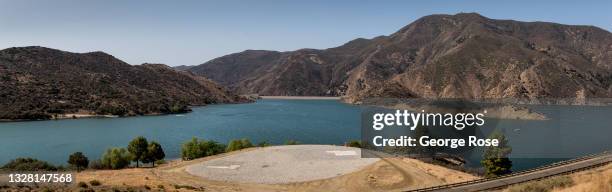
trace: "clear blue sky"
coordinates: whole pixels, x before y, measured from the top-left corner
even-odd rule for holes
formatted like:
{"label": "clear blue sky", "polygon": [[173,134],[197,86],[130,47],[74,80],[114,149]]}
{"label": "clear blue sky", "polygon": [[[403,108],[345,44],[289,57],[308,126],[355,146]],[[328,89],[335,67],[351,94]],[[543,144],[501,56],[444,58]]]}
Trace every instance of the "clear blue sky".
{"label": "clear blue sky", "polygon": [[36,1],[28,0],[0,0],[0,49],[17,46],[38,45],[76,52],[103,51],[113,55],[131,64],[139,64],[144,62],[161,63],[172,65],[195,65],[223,55],[248,49],[260,49],[285,51],[303,48],[324,48],[335,47],[355,38],[361,37],[368,38],[392,33],[422,16],[433,14],[453,14],[461,12],[476,12],[490,18],[529,21],[546,21],[569,24],[594,25],[612,32],[612,1],[566,1],[562,0],[550,1],[496,1],[488,0],[478,1],[442,0],[366,1],[301,0],[297,1],[284,0],[204,1],[171,1],[71,0]]}

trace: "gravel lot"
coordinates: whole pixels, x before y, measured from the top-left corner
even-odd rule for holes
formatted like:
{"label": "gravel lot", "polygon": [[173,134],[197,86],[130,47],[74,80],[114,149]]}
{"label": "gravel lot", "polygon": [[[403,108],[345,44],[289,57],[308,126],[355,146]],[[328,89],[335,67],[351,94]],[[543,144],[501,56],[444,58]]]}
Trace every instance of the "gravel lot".
{"label": "gravel lot", "polygon": [[360,149],[340,146],[322,145],[288,145],[286,146],[276,146],[261,148],[207,161],[186,167],[186,171],[191,174],[213,180],[237,182],[242,183],[255,183],[276,184],[306,181],[329,178],[360,170],[366,166],[377,162],[379,158],[361,158],[360,153]]}

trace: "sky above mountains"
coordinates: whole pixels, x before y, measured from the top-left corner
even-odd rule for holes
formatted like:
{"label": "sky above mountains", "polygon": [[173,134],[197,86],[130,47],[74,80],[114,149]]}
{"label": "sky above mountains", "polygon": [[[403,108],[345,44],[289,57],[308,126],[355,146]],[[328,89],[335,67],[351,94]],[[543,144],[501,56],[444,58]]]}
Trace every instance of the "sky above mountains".
{"label": "sky above mountains", "polygon": [[346,0],[328,1],[324,0],[292,1],[277,0],[245,1],[125,1],[119,0],[97,1],[61,0],[51,1],[17,0],[0,0],[0,49],[11,47],[37,45],[75,52],[104,51],[131,64],[150,63],[162,63],[174,66],[179,65],[196,65],[224,55],[249,49],[260,49],[286,51],[304,48],[328,48],[338,46],[346,42],[359,37],[369,38],[391,34],[420,17],[432,14],[453,14],[463,12],[476,12],[486,17],[497,19],[510,19],[524,21],[546,21],[567,24],[592,25],[612,32],[612,1],[567,1],[563,0],[551,1],[458,1],[454,0],[442,1],[350,1]]}

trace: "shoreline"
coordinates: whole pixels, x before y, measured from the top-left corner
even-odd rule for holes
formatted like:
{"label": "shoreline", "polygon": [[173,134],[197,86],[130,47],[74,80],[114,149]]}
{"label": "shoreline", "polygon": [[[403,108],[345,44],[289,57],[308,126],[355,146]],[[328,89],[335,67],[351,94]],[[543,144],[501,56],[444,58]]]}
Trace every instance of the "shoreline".
{"label": "shoreline", "polygon": [[64,120],[90,119],[101,118],[99,119],[110,118],[122,118],[137,117],[156,116],[175,115],[186,114],[191,113],[193,108],[205,107],[210,105],[229,104],[238,104],[251,103],[249,102],[236,102],[234,103],[216,103],[200,105],[189,105],[189,110],[175,113],[162,113],[158,112],[142,114],[124,115],[126,116],[110,115],[108,114],[104,115],[100,114],[82,113],[75,113],[59,114],[55,117],[47,119],[0,119],[0,123],[20,122],[41,121],[46,121],[57,120],[55,121]]}
{"label": "shoreline", "polygon": [[[58,121],[67,120],[90,119],[105,119],[120,118],[139,117],[156,116],[175,115],[191,113],[191,111],[184,111],[186,112],[174,113],[151,113],[136,115],[129,115],[121,116],[115,115],[87,114],[58,114],[58,116],[53,118],[45,119],[0,119],[0,123],[21,122],[47,121]],[[193,106],[196,107],[205,107],[203,106]]]}
{"label": "shoreline", "polygon": [[258,96],[262,99],[274,99],[293,100],[340,100],[341,98],[342,97],[337,97],[319,96]]}

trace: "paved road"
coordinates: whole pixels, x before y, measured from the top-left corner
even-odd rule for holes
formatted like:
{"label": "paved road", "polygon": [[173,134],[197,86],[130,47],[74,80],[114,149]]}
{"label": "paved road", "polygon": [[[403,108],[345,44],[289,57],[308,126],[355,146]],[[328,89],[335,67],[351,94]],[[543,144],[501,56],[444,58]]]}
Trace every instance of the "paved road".
{"label": "paved road", "polygon": [[459,185],[446,188],[439,189],[423,190],[424,191],[445,191],[449,192],[470,191],[480,191],[489,189],[493,189],[537,179],[543,178],[573,171],[587,168],[607,163],[612,162],[612,153],[605,153],[603,154],[592,158],[574,162],[558,166],[553,166],[549,168],[539,170],[531,172],[504,177],[497,179],[490,180],[468,184]]}

